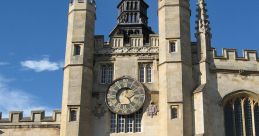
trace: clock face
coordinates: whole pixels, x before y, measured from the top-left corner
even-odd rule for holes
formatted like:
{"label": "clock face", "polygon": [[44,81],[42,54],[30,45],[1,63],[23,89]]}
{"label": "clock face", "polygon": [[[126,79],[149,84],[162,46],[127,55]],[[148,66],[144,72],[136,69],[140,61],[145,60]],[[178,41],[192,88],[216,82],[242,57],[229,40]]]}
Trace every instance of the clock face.
{"label": "clock face", "polygon": [[106,101],[108,108],[113,112],[122,115],[128,115],[133,113],[139,110],[143,105],[145,101],[145,91],[141,83],[139,83],[139,82],[129,78],[123,78],[114,82],[109,88],[106,95]]}

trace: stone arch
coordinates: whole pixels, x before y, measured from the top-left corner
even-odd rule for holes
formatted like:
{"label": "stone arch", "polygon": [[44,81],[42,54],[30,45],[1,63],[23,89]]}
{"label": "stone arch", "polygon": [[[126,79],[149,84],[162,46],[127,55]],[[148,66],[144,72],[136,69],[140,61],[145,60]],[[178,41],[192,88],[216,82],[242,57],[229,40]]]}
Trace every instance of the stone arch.
{"label": "stone arch", "polygon": [[259,100],[259,94],[256,93],[252,91],[244,90],[237,90],[239,91],[235,91],[228,94],[224,96],[221,102],[221,103],[224,107],[229,101],[232,101],[238,98],[249,98],[253,99],[257,104]]}
{"label": "stone arch", "polygon": [[251,91],[241,90],[237,91],[235,91],[225,96],[222,101],[224,112],[224,120],[225,134],[228,135],[234,135],[238,136],[247,135],[255,135],[259,134],[259,123],[258,125],[259,117],[259,110],[258,105],[259,99],[259,95]]}

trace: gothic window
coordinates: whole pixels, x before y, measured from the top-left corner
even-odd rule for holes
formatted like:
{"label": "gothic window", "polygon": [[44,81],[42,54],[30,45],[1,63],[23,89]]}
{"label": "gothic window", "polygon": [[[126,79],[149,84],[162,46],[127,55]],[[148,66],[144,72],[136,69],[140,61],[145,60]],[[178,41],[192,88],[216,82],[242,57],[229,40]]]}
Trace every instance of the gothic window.
{"label": "gothic window", "polygon": [[143,83],[152,83],[152,78],[153,72],[152,67],[152,63],[143,63],[139,65],[139,81]]}
{"label": "gothic window", "polygon": [[141,132],[142,130],[142,125],[141,123],[143,114],[142,110],[139,110],[139,111],[133,114],[129,115],[120,115],[113,113],[111,113],[111,125],[110,132],[113,133],[134,133]]}
{"label": "gothic window", "polygon": [[225,130],[226,135],[229,136],[245,136],[243,135],[249,136],[253,136],[255,131],[257,135],[258,133],[259,135],[258,122],[259,122],[258,117],[258,107],[257,100],[255,99],[251,96],[245,93],[239,93],[236,95],[232,95],[232,98],[228,99],[229,100],[225,102],[224,107]]}
{"label": "gothic window", "polygon": [[79,44],[75,44],[74,47],[74,56],[80,55],[81,53],[81,46]]}
{"label": "gothic window", "polygon": [[256,134],[259,134],[259,107],[258,103],[257,104],[256,103],[254,107],[254,111],[255,125],[255,130]]}
{"label": "gothic window", "polygon": [[105,65],[101,65],[101,83],[104,84],[108,84],[112,82],[113,78],[113,65],[111,64],[103,64]]}

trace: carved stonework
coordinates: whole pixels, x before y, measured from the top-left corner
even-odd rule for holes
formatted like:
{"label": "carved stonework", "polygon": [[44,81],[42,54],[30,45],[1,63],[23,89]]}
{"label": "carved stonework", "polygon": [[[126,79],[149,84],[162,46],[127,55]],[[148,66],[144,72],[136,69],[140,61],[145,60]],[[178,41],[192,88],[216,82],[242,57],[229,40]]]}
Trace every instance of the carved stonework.
{"label": "carved stonework", "polygon": [[159,48],[157,47],[123,47],[121,48],[102,48],[95,51],[95,54],[98,55],[112,55],[129,54],[158,54],[159,52]]}
{"label": "carved stonework", "polygon": [[93,112],[95,116],[99,119],[104,116],[104,115],[107,111],[103,105],[101,104],[99,104],[95,106]]}
{"label": "carved stonework", "polygon": [[152,118],[157,115],[158,111],[158,110],[157,106],[153,103],[152,103],[148,106],[147,111],[147,115],[151,117]]}
{"label": "carved stonework", "polygon": [[104,116],[107,111],[106,107],[102,101],[102,95],[100,94],[95,94],[95,96],[94,96],[96,100],[96,102],[93,108],[93,112],[94,116],[95,116],[99,119]]}

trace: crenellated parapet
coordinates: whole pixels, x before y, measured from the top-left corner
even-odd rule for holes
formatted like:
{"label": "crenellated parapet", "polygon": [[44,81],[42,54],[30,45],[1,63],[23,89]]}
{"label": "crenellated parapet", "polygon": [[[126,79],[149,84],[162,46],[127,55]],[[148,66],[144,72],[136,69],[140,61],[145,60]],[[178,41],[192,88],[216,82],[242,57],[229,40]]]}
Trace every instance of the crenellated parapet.
{"label": "crenellated parapet", "polygon": [[243,56],[239,57],[236,49],[228,49],[224,48],[222,54],[223,55],[218,55],[216,49],[212,49],[212,53],[214,60],[215,68],[216,70],[238,72],[241,74],[258,73],[259,75],[259,60],[258,55],[256,50],[244,50],[243,52]]}
{"label": "crenellated parapet", "polygon": [[45,111],[32,111],[30,117],[24,117],[22,111],[13,111],[9,113],[9,118],[3,118],[1,117],[2,113],[0,113],[0,129],[4,129],[15,128],[19,127],[20,128],[59,128],[60,126],[61,112],[57,110],[54,110],[52,116],[45,116]]}

